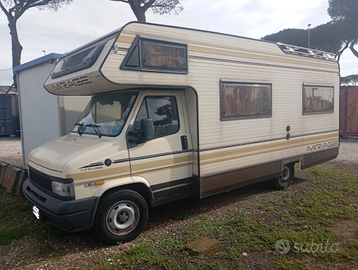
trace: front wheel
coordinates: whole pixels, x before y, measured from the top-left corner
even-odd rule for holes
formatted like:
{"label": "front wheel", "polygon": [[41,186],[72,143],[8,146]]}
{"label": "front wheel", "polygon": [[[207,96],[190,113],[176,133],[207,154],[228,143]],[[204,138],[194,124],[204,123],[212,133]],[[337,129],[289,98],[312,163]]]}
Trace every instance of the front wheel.
{"label": "front wheel", "polygon": [[280,190],[281,190],[291,185],[293,181],[294,177],[294,163],[289,163],[291,164],[285,164],[281,173],[277,178],[272,179],[272,183],[275,189]]}
{"label": "front wheel", "polygon": [[97,212],[94,226],[97,233],[102,240],[107,243],[112,245],[121,242],[127,242],[132,240],[140,234],[146,225],[148,217],[148,207],[146,202],[140,194],[131,190],[119,190],[101,199]]}

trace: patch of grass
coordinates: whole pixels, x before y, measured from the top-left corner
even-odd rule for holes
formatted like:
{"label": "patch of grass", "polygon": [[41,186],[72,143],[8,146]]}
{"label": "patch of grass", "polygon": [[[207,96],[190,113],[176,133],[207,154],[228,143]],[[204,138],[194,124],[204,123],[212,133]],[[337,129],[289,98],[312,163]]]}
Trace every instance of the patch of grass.
{"label": "patch of grass", "polygon": [[189,217],[185,215],[177,215],[173,216],[173,219],[176,220],[180,221],[187,220]]}
{"label": "patch of grass", "polygon": [[275,267],[276,265],[277,269],[288,270],[304,270],[308,269],[308,268],[305,263],[302,262],[298,260],[291,261],[283,260],[282,259],[275,262]]}
{"label": "patch of grass", "polygon": [[23,233],[21,230],[17,229],[2,229],[4,230],[0,230],[0,245],[9,245],[13,240],[22,238],[24,234]]}
{"label": "patch of grass", "polygon": [[283,213],[283,219],[291,225],[295,224],[304,227],[315,227],[321,225],[329,226],[339,219],[346,218],[353,219],[358,217],[358,208],[357,204],[350,202],[346,195],[358,196],[358,184],[357,175],[345,172],[338,174],[334,170],[318,167],[314,167],[308,171],[317,178],[332,179],[335,181],[320,181],[320,187],[315,187],[308,190],[303,194],[298,195],[290,191],[281,193],[283,194],[273,200],[268,200],[263,202],[264,209],[268,211],[275,212],[279,211]]}

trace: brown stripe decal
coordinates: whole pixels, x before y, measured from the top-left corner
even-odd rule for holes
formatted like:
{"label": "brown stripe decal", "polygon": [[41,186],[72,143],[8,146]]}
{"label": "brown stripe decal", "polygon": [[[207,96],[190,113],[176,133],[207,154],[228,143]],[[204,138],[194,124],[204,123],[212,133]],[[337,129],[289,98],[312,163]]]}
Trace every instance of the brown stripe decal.
{"label": "brown stripe decal", "polygon": [[250,156],[263,154],[273,152],[295,147],[306,146],[310,144],[319,143],[323,141],[332,140],[338,140],[338,134],[329,134],[321,136],[317,138],[304,138],[288,141],[278,142],[272,143],[268,143],[264,145],[251,146],[238,149],[229,150],[208,154],[201,154],[201,165],[205,165],[213,163],[221,162],[233,159],[233,156],[239,156],[235,158],[239,158],[246,157]]}
{"label": "brown stripe decal", "polygon": [[[143,171],[145,172],[159,170],[164,170],[169,169],[173,167],[173,165],[178,166],[186,166],[188,162],[189,164],[190,158],[189,156],[186,156],[182,157],[178,157],[170,158],[163,160],[154,161],[150,162],[146,162],[138,164],[133,164],[133,161],[132,164],[132,168],[133,174],[137,173],[139,171]],[[184,164],[176,165],[179,163],[186,163]],[[163,168],[158,168],[160,167],[165,167]]]}
{"label": "brown stripe decal", "polygon": [[92,170],[85,172],[78,173],[66,175],[66,178],[72,178],[75,180],[73,181],[87,179],[98,178],[102,179],[108,177],[113,177],[117,175],[122,177],[122,175],[129,175],[130,171],[129,166],[123,166],[121,167],[114,168],[108,169],[104,169]]}
{"label": "brown stripe decal", "polygon": [[340,74],[336,71],[329,71],[316,69],[310,68],[295,67],[291,66],[276,65],[272,64],[268,64],[253,62],[242,61],[226,59],[222,59],[209,57],[203,57],[199,56],[189,55],[188,57],[191,59],[206,60],[220,62],[232,63],[237,64],[251,65],[256,66],[263,66],[276,68],[280,68],[296,70],[301,70],[319,72],[325,72],[335,74]]}

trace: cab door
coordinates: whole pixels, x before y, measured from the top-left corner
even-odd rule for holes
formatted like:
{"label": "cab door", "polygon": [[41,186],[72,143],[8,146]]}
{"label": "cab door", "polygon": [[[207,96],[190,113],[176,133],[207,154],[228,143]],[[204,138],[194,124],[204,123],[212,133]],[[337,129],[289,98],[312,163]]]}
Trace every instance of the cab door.
{"label": "cab door", "polygon": [[[192,160],[191,156],[192,152],[192,148],[189,131],[185,101],[184,96],[184,92],[144,92],[139,101],[139,107],[131,121],[131,125],[127,133],[128,148],[131,170],[131,174],[134,182],[140,181],[144,178],[150,185],[154,196],[154,205],[190,196],[191,192]],[[130,137],[134,135],[132,130],[142,122],[149,119],[152,124],[151,138],[145,141],[138,141],[134,144]]]}

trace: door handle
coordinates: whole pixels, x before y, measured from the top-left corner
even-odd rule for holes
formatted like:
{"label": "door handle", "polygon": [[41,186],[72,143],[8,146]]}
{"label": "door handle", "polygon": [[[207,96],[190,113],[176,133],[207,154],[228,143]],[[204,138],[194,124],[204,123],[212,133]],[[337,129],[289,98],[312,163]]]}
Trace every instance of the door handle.
{"label": "door handle", "polygon": [[188,148],[187,136],[186,135],[182,135],[181,138],[182,150],[187,150]]}

